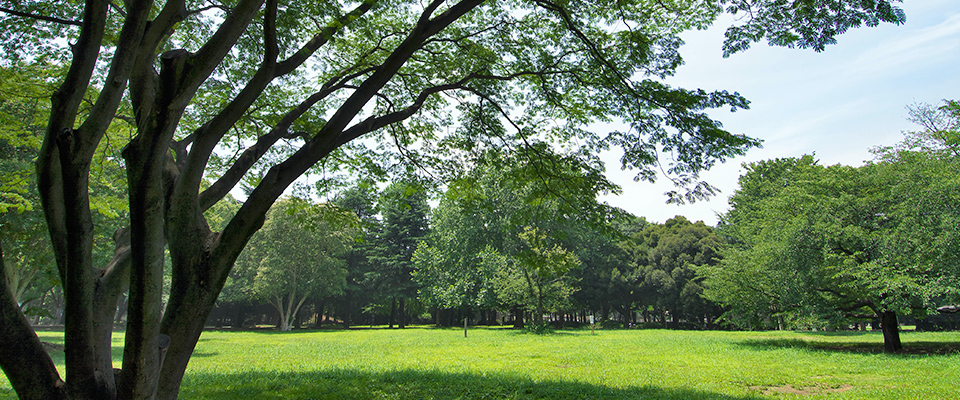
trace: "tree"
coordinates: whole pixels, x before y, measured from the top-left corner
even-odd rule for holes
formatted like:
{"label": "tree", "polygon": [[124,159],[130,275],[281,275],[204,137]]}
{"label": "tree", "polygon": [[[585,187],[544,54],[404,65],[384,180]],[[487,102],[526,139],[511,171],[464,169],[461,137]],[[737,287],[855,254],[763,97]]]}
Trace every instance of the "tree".
{"label": "tree", "polygon": [[936,309],[940,300],[956,297],[957,278],[954,255],[947,248],[956,244],[956,208],[943,198],[956,189],[956,166],[932,161],[931,154],[922,152],[899,152],[896,158],[881,159],[858,168],[843,166],[820,166],[809,156],[797,159],[782,159],[750,164],[741,180],[741,189],[731,197],[731,210],[724,216],[725,232],[736,243],[723,252],[724,258],[720,265],[703,267],[699,270],[706,278],[706,296],[731,307],[732,320],[753,326],[765,320],[784,318],[789,325],[837,325],[865,317],[878,319],[884,335],[884,349],[889,352],[901,351],[897,314],[921,317]]}
{"label": "tree", "polygon": [[446,192],[442,195],[431,219],[431,233],[418,247],[414,257],[415,266],[414,277],[420,287],[418,295],[425,304],[440,309],[456,309],[462,312],[470,312],[485,308],[491,309],[499,306],[493,285],[494,274],[502,263],[502,254],[510,254],[517,238],[512,221],[518,213],[517,209],[519,201],[514,189],[516,182],[508,178],[505,171],[517,164],[515,160],[490,150],[474,168],[448,183]]}
{"label": "tree", "polygon": [[349,328],[359,313],[360,305],[369,303],[374,294],[372,288],[365,286],[367,282],[366,277],[373,269],[370,260],[374,247],[374,243],[376,236],[381,229],[381,225],[377,217],[375,206],[378,196],[375,186],[370,182],[363,182],[340,193],[335,202],[340,207],[351,211],[359,219],[361,233],[359,238],[350,247],[345,255],[346,267],[348,271],[347,282],[343,295],[338,299],[336,307],[344,328]]}
{"label": "tree", "polygon": [[609,320],[613,312],[618,313],[623,324],[632,323],[633,306],[631,297],[632,289],[632,282],[629,278],[631,268],[629,256],[618,244],[625,237],[624,230],[629,231],[646,222],[642,219],[629,214],[621,215],[619,210],[610,210],[610,214],[602,218],[604,223],[585,223],[573,224],[565,229],[558,244],[574,253],[580,262],[580,267],[571,269],[569,273],[572,281],[576,282],[577,290],[570,296],[571,307],[560,312],[582,310],[594,316],[599,311],[599,320],[603,323]]}
{"label": "tree", "polygon": [[406,327],[407,303],[416,298],[417,288],[412,276],[413,268],[413,257],[419,242],[428,232],[428,220],[429,206],[424,188],[414,182],[401,181],[389,185],[381,194],[378,206],[382,219],[381,229],[375,243],[370,260],[373,264],[373,269],[368,274],[367,278],[380,294],[386,297],[390,303],[390,327],[398,317],[398,324],[401,329]]}
{"label": "tree", "polygon": [[923,309],[919,314],[932,313],[943,305],[951,305],[960,300],[957,289],[960,285],[960,255],[956,250],[960,245],[960,177],[960,102],[946,99],[940,107],[923,104],[910,106],[911,120],[921,127],[921,131],[905,132],[905,139],[897,145],[872,149],[876,157],[874,163],[882,169],[879,173],[889,175],[890,194],[897,200],[888,218],[899,222],[886,238],[890,251],[883,255],[887,264],[897,266],[916,278],[922,291]]}
{"label": "tree", "polygon": [[634,258],[633,282],[638,304],[644,311],[651,309],[666,326],[666,314],[670,315],[675,327],[680,327],[681,321],[692,323],[701,328],[706,320],[715,319],[713,304],[701,298],[703,280],[695,276],[695,271],[698,267],[718,264],[720,259],[719,252],[723,245],[723,240],[709,227],[700,222],[692,223],[680,215],[666,221],[662,224],[653,224],[634,234],[623,245]]}
{"label": "tree", "polygon": [[[528,148],[511,151],[488,151],[479,158],[475,167],[450,184],[434,215],[433,233],[416,252],[417,269],[415,276],[422,286],[420,295],[428,304],[468,312],[493,307],[515,311],[516,325],[521,325],[524,311],[540,311],[539,322],[546,304],[540,294],[548,294],[553,303],[569,303],[568,295],[576,290],[571,284],[573,276],[567,274],[572,265],[541,265],[536,258],[561,249],[579,249],[581,244],[575,243],[577,229],[585,230],[587,225],[601,225],[612,211],[608,206],[596,202],[598,193],[617,190],[616,186],[604,178],[594,157],[580,154],[563,154],[555,152],[545,143],[534,143]],[[538,231],[525,239],[520,234],[530,229]],[[555,266],[557,274],[547,273]],[[548,307],[552,313],[557,307]]]}
{"label": "tree", "polygon": [[[671,88],[658,81],[680,64],[678,31],[707,25],[721,11],[715,2],[666,5],[636,1],[600,6],[591,3],[542,0],[504,4],[476,0],[416,2],[291,2],[276,0],[240,0],[219,4],[181,0],[125,2],[121,7],[104,0],[4,4],[1,33],[5,59],[45,58],[66,66],[52,100],[37,166],[40,197],[66,298],[65,345],[66,381],[34,339],[30,326],[4,304],[0,364],[22,398],[174,398],[207,316],[242,249],[261,225],[270,206],[300,177],[316,165],[349,177],[379,155],[363,150],[358,138],[368,137],[398,144],[403,154],[421,138],[424,152],[489,145],[518,146],[534,134],[583,144],[585,153],[615,145],[625,149],[624,166],[638,168],[642,178],[653,179],[660,150],[676,155],[667,171],[694,185],[693,197],[704,193],[706,186],[694,184],[700,171],[756,145],[758,141],[726,132],[703,111],[715,107],[745,108],[747,101],[737,94]],[[848,27],[905,20],[891,1],[815,3],[796,8],[778,1],[751,2],[725,0],[727,11],[749,15],[729,36],[729,52],[767,36],[776,44],[821,49]],[[130,246],[117,246],[116,263],[95,264],[91,246],[99,228],[91,214],[90,172],[97,149],[113,121],[126,119],[134,129],[121,154],[110,155],[127,171]],[[129,285],[128,320],[121,371],[113,373],[110,333],[103,322],[115,310],[127,281]],[[487,137],[484,129],[465,129],[446,141],[436,139],[449,122],[448,99],[467,108],[479,105],[496,113],[465,114],[464,127],[486,127],[506,121],[510,134]],[[211,231],[202,212],[241,184],[250,195],[222,232]],[[623,119],[631,129],[603,136],[580,129],[591,122]],[[162,302],[166,248],[169,252],[171,284],[169,302]],[[200,190],[204,177],[216,180],[208,189]],[[93,91],[97,97],[87,104],[82,100]]]}
{"label": "tree", "polygon": [[494,309],[497,305],[496,296],[491,283],[496,269],[495,265],[489,262],[489,258],[483,257],[484,252],[492,252],[489,242],[492,238],[482,236],[485,226],[474,218],[488,216],[478,212],[469,212],[456,203],[451,203],[451,199],[445,196],[433,213],[431,234],[417,247],[412,259],[414,265],[413,278],[419,286],[418,297],[426,306],[441,309],[455,309],[463,311],[471,311],[481,309]]}
{"label": "tree", "polygon": [[268,215],[264,226],[253,238],[237,261],[237,268],[255,271],[251,291],[252,296],[270,304],[278,311],[280,331],[291,331],[295,317],[306,300],[312,296],[321,298],[340,294],[345,286],[346,270],[341,255],[356,235],[353,228],[356,224],[352,218],[347,218],[340,209],[328,204],[304,204],[303,200],[289,199],[278,202]]}
{"label": "tree", "polygon": [[503,291],[517,302],[524,305],[533,312],[533,321],[536,330],[544,326],[543,316],[548,312],[560,311],[562,305],[576,289],[573,286],[568,272],[582,263],[573,253],[558,245],[548,243],[546,234],[540,232],[535,228],[527,227],[518,235],[525,245],[516,257],[516,261],[506,268],[500,269],[499,280],[504,287],[516,286],[517,281],[523,282],[522,295],[518,296],[508,290]]}

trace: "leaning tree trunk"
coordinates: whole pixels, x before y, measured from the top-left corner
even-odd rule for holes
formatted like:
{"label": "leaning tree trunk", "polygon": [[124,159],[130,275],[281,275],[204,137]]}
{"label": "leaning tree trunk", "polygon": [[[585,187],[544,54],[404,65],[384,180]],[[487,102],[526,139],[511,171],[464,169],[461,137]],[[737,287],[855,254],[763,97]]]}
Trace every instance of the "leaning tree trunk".
{"label": "leaning tree trunk", "polygon": [[67,398],[63,382],[51,359],[44,350],[39,339],[30,326],[29,322],[19,308],[4,276],[5,266],[3,262],[2,249],[0,249],[0,342],[11,344],[15,343],[15,346],[0,346],[0,366],[20,399],[25,400],[53,400]]}
{"label": "leaning tree trunk", "polygon": [[903,349],[899,334],[899,326],[896,313],[891,311],[884,311],[879,313],[880,323],[884,341],[884,351],[888,353],[900,353]]}
{"label": "leaning tree trunk", "polygon": [[[0,345],[3,368],[16,361],[10,380],[35,386],[26,393],[45,392],[44,398],[111,399],[118,397],[176,399],[187,364],[232,265],[249,238],[262,224],[267,209],[297,177],[342,144],[414,114],[423,101],[398,113],[346,129],[356,116],[427,40],[480,4],[483,0],[464,0],[431,19],[435,7],[428,8],[408,37],[363,81],[323,127],[295,155],[271,169],[221,234],[210,233],[201,213],[229,189],[218,189],[201,201],[196,197],[207,161],[219,141],[275,77],[285,75],[303,63],[333,32],[326,30],[277,69],[276,2],[266,1],[263,67],[229,105],[182,144],[171,141],[181,116],[200,86],[223,59],[259,12],[264,0],[239,0],[207,43],[192,53],[178,49],[164,54],[159,75],[154,70],[156,52],[173,27],[187,16],[183,1],[166,2],[157,14],[151,1],[124,2],[125,8],[116,13],[126,18],[110,60],[109,71],[98,96],[80,127],[74,126],[99,57],[111,1],[86,0],[79,36],[71,44],[73,55],[70,68],[53,98],[44,144],[37,161],[41,198],[64,289],[66,380],[61,381],[20,313],[2,313],[0,332],[4,341]],[[110,358],[102,316],[113,315],[98,308],[114,308],[115,276],[123,276],[123,268],[99,270],[92,266],[92,226],[88,195],[89,167],[96,148],[114,118],[128,81],[138,135],[125,151],[130,189],[131,243],[129,264],[128,326],[123,367],[117,389]],[[158,289],[162,287],[163,249],[167,240],[173,267],[170,299],[160,321]],[[340,27],[370,8],[373,2],[367,2],[337,21]],[[306,109],[294,108],[277,130],[283,132]],[[215,182],[214,187],[232,187],[239,178]],[[1,308],[10,307],[9,291],[5,286]],[[175,160],[167,150],[178,146]],[[238,163],[239,176],[247,168]]]}

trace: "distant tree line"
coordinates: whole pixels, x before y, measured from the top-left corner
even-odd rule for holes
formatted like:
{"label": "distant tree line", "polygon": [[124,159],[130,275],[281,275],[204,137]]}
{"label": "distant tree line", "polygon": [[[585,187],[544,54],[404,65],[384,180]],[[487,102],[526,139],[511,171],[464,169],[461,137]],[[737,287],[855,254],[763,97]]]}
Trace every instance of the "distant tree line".
{"label": "distant tree line", "polygon": [[353,211],[363,221],[363,239],[352,243],[344,254],[347,277],[339,291],[317,299],[313,315],[326,315],[344,326],[360,323],[404,326],[409,320],[455,326],[465,320],[481,324],[510,323],[517,327],[584,323],[591,314],[604,325],[707,329],[721,326],[749,329],[845,329],[870,325],[883,331],[887,351],[899,352],[899,316],[921,320],[957,302],[960,274],[960,207],[958,104],[949,100],[939,107],[915,105],[912,115],[924,130],[907,133],[901,144],[873,149],[876,159],[860,167],[820,165],[812,155],[750,163],[717,229],[678,217],[657,225],[596,202],[597,193],[614,189],[591,165],[553,153],[547,147],[510,153],[488,152],[472,170],[447,184],[430,211],[424,184],[395,182],[377,196],[373,184],[344,191],[338,204]]}
{"label": "distant tree line", "polygon": [[[586,323],[590,315],[605,326],[641,326],[700,329],[714,327],[723,309],[702,297],[702,279],[694,275],[695,266],[718,264],[722,241],[711,227],[678,217],[658,225],[596,202],[597,193],[614,188],[593,167],[542,148],[532,152],[488,152],[471,172],[448,183],[431,211],[425,183],[413,179],[392,183],[379,192],[373,183],[358,185],[335,195],[325,213],[348,212],[357,218],[321,223],[293,219],[291,211],[272,210],[263,230],[256,235],[228,279],[211,322],[218,325],[244,327],[267,320],[286,330],[298,324],[317,328],[325,323],[347,327],[372,324],[403,327],[412,321],[442,325],[479,324],[508,324],[538,328]],[[316,229],[351,231],[337,236],[354,238],[313,257],[314,266],[305,267],[300,251],[290,247],[302,237],[318,241]],[[274,235],[279,220],[305,227],[286,230],[289,240]],[[303,271],[310,271],[324,278],[304,287]],[[281,288],[287,292],[283,303],[267,288]],[[265,316],[261,303],[274,303],[272,316]],[[540,170],[545,163],[551,167],[548,174]],[[230,206],[210,212],[229,212]],[[283,208],[295,200],[278,203]]]}
{"label": "distant tree line", "polygon": [[[291,197],[277,203],[231,272],[208,324],[241,328],[270,324],[284,331],[300,327],[379,325],[403,327],[411,323],[458,324],[511,324],[517,327],[569,326],[587,323],[589,315],[607,327],[786,329],[840,329],[870,325],[884,332],[887,351],[899,351],[898,317],[923,318],[956,308],[960,283],[960,197],[960,104],[947,100],[941,106],[917,105],[910,112],[921,128],[896,145],[872,149],[876,159],[860,167],[820,165],[813,155],[749,163],[717,228],[679,216],[658,225],[596,201],[598,194],[618,189],[604,177],[596,160],[557,153],[545,144],[514,150],[486,149],[466,171],[441,184],[413,175],[387,185],[367,180],[328,196],[327,202]],[[5,277],[23,311],[36,323],[62,324],[63,296],[39,212],[28,206],[37,196],[23,173],[36,144],[5,141],[1,147],[7,184],[2,212]],[[212,229],[220,231],[242,204],[229,195],[205,213]],[[106,196],[95,217],[118,227],[127,210]],[[104,161],[93,187],[109,194],[120,174],[116,166]],[[114,237],[97,237],[94,254],[108,265],[113,243],[123,243],[124,229],[117,229]],[[7,113],[28,121],[36,105],[7,103]],[[5,247],[13,242],[35,242],[34,246]],[[122,323],[126,315],[117,311],[114,322]],[[25,123],[22,129],[40,129]]]}

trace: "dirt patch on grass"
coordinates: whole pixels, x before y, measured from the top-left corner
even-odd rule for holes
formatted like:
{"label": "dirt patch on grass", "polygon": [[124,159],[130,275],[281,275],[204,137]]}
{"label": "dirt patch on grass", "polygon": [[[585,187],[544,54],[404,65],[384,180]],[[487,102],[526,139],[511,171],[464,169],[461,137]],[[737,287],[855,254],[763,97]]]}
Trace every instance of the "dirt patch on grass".
{"label": "dirt patch on grass", "polygon": [[749,386],[750,389],[759,391],[763,394],[781,393],[799,395],[816,395],[830,393],[840,393],[845,392],[854,388],[852,385],[845,384],[836,386],[830,386],[819,384],[812,386],[799,386],[795,387],[791,385],[788,384],[784,385],[765,385]]}

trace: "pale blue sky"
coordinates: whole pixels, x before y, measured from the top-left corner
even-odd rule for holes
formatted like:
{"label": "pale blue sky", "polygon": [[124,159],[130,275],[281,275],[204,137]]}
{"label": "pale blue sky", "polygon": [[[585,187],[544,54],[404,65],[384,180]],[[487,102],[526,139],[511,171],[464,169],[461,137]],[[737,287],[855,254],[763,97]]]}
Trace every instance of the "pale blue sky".
{"label": "pale blue sky", "polygon": [[711,226],[717,222],[716,214],[727,210],[727,199],[736,189],[743,162],[815,153],[823,164],[859,165],[871,158],[870,147],[896,143],[902,136],[901,131],[916,129],[907,119],[907,105],[920,102],[937,104],[943,99],[960,99],[960,0],[908,0],[900,5],[908,15],[906,25],[889,25],[851,30],[838,38],[838,43],[819,53],[808,50],[774,48],[762,43],[724,60],[721,49],[724,24],[719,23],[707,31],[688,32],[682,35],[687,44],[680,50],[686,62],[668,82],[681,88],[737,91],[751,101],[751,109],[731,113],[723,109],[711,114],[729,130],[764,140],[763,148],[751,150],[747,155],[716,166],[703,177],[723,192],[710,201],[685,206],[665,205],[663,193],[672,187],[663,178],[655,185],[631,180],[633,174],[618,171],[616,157],[612,157],[608,172],[623,189],[623,195],[601,199],[654,222],[662,222],[676,215],[683,215],[692,221],[702,220]]}

